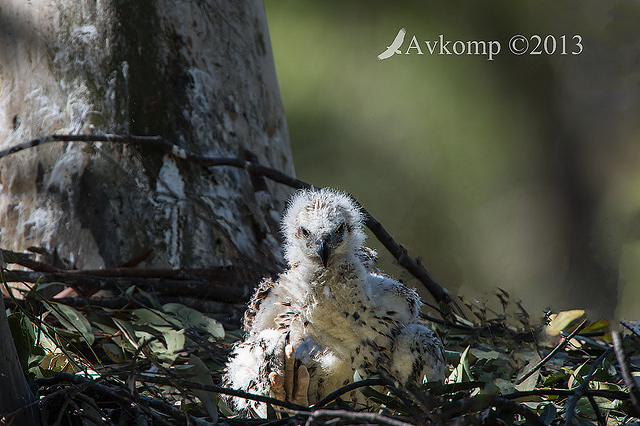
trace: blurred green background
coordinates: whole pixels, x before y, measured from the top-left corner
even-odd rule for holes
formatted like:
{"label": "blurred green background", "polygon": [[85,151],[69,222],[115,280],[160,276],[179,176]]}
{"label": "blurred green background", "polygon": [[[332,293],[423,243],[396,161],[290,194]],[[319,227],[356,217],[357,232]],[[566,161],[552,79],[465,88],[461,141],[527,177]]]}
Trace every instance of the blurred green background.
{"label": "blurred green background", "polygon": [[[505,289],[535,317],[542,316],[542,309],[586,308],[592,317],[640,319],[640,3],[636,1],[489,1],[405,2],[269,0],[265,2],[278,77],[288,123],[297,177],[319,186],[333,186],[352,193],[414,257],[418,255],[433,277],[454,294],[462,294],[466,300],[493,301],[496,287]],[[567,52],[575,51],[572,35],[580,34],[584,51],[579,55],[546,54],[516,56],[508,51],[509,39],[515,35],[566,36]],[[441,34],[448,40],[499,40],[502,50],[491,62],[483,55],[430,55],[424,40],[436,41]],[[414,34],[424,54],[396,55],[381,62],[377,58],[403,26],[408,30],[401,52],[405,53]],[[383,269],[412,286],[420,287],[381,251]],[[373,237],[368,243],[379,248]]]}

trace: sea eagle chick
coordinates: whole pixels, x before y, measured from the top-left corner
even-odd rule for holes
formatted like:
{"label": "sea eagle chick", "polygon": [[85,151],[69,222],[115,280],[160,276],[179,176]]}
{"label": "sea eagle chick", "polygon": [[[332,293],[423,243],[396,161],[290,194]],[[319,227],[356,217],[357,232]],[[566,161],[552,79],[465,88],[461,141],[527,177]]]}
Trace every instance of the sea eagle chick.
{"label": "sea eagle chick", "polygon": [[[245,339],[234,346],[224,376],[224,384],[232,388],[312,404],[331,392],[352,381],[355,373],[364,378],[382,371],[402,384],[439,380],[443,378],[446,370],[442,344],[432,331],[419,323],[420,298],[414,290],[372,269],[374,251],[363,246],[366,236],[363,230],[363,216],[358,204],[347,194],[326,188],[319,190],[301,190],[293,196],[283,217],[284,251],[289,267],[274,280],[264,279],[252,297],[244,317]],[[243,415],[266,416],[266,404],[236,398],[229,398],[230,405]]]}

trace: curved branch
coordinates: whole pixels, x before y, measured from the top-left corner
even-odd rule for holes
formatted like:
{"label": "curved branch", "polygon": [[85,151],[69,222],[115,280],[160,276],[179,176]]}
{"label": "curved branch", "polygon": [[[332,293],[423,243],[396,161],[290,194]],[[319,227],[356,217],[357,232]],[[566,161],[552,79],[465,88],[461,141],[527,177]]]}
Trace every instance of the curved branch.
{"label": "curved branch", "polygon": [[340,419],[344,420],[349,424],[376,424],[392,426],[411,426],[412,424],[376,413],[370,413],[339,410],[319,410],[312,412],[306,424],[310,426],[318,424],[321,419]]}
{"label": "curved branch", "polygon": [[[191,152],[173,144],[161,136],[143,136],[107,134],[101,135],[83,134],[75,135],[50,135],[30,140],[0,151],[0,159],[27,149],[54,142],[83,142],[88,143],[103,142],[155,148],[165,153],[204,167],[226,166],[245,169],[250,173],[262,176],[274,181],[296,189],[309,189],[317,187],[295,178],[275,169],[253,162],[231,157],[208,157]],[[382,225],[369,212],[362,208],[366,225],[383,245],[394,257],[398,263],[422,283],[438,302],[445,303],[454,302],[446,289],[436,282],[419,262],[408,255],[407,250],[395,241]]]}
{"label": "curved branch", "polygon": [[[518,391],[508,394],[502,395],[503,398],[508,399],[513,399],[522,398],[530,396],[554,396],[569,397],[575,394],[575,390],[565,389],[535,389],[537,390],[525,391]],[[629,399],[629,394],[623,391],[596,390],[588,389],[584,391],[584,395],[588,396],[601,397],[609,399],[614,399],[624,401]]]}
{"label": "curved branch", "polygon": [[479,396],[460,399],[443,408],[442,413],[444,419],[452,419],[467,414],[484,410],[490,407],[496,407],[519,415],[525,418],[526,424],[540,426],[544,425],[538,415],[525,406],[521,404],[503,397],[494,396],[478,397]]}
{"label": "curved branch", "polygon": [[310,407],[313,410],[319,409],[325,406],[333,401],[339,397],[345,394],[361,387],[374,386],[383,386],[388,384],[388,381],[383,379],[367,379],[359,381],[350,383],[330,393],[323,398],[319,401]]}
{"label": "curved branch", "polygon": [[144,401],[149,407],[171,417],[180,424],[184,424],[186,419],[190,420],[188,424],[205,424],[202,420],[196,418],[189,414],[162,401],[142,395],[132,395],[122,387],[118,386],[115,390],[106,385],[101,384],[91,379],[68,373],[60,372],[49,378],[37,379],[38,386],[48,386],[55,385],[66,382],[76,385],[85,385],[91,390],[99,394],[129,406],[133,404],[139,404],[140,401]]}
{"label": "curved branch", "polygon": [[612,331],[611,335],[613,341],[615,354],[619,365],[621,374],[626,385],[629,390],[631,399],[631,404],[636,415],[640,412],[640,391],[634,378],[631,373],[628,362],[625,355],[620,334],[618,331]]}
{"label": "curved branch", "polygon": [[575,389],[574,394],[567,400],[566,407],[566,418],[565,425],[568,426],[572,425],[574,414],[575,416],[575,408],[579,400],[585,393],[588,388],[590,382],[597,369],[604,360],[613,350],[613,346],[608,349],[595,361],[587,375],[584,379],[583,383]]}
{"label": "curved branch", "polygon": [[559,351],[580,331],[587,325],[587,320],[585,319],[568,335],[543,359],[535,366],[517,381],[516,384],[517,386],[523,382],[546,363]]}

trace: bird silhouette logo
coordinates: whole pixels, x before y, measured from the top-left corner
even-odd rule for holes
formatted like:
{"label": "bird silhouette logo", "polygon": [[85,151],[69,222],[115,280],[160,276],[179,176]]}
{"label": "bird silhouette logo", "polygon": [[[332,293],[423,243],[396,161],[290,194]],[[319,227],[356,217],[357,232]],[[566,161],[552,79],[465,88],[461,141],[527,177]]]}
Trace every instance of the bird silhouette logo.
{"label": "bird silhouette logo", "polygon": [[377,56],[378,60],[383,60],[389,58],[395,54],[399,54],[403,53],[398,49],[403,43],[406,33],[406,28],[401,28],[398,32],[393,42],[388,46],[386,50]]}

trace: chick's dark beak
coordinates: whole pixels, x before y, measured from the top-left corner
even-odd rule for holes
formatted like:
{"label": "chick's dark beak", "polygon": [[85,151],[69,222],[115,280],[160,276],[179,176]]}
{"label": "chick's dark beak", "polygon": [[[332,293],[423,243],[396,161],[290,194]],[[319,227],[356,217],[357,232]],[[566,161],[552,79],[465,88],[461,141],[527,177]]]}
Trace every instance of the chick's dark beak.
{"label": "chick's dark beak", "polygon": [[319,239],[315,242],[319,244],[316,250],[317,255],[319,256],[322,262],[324,267],[326,267],[328,263],[329,258],[331,254],[331,244],[326,237],[322,239]]}

